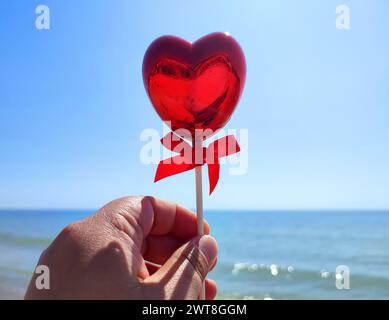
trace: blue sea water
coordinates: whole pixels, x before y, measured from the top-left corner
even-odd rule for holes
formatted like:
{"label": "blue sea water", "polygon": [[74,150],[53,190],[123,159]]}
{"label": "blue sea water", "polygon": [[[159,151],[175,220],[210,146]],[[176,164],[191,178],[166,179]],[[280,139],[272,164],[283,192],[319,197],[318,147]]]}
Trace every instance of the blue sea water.
{"label": "blue sea water", "polygon": [[[389,299],[389,212],[383,211],[209,211],[204,214],[211,225],[211,232],[219,244],[219,256],[217,266],[209,276],[218,282],[218,298],[225,299],[233,298],[242,299]],[[22,298],[30,277],[42,250],[47,246],[63,227],[92,213],[92,211],[53,210],[49,211],[19,211],[0,211],[0,299]],[[347,266],[350,273],[350,288],[341,290],[336,287],[336,268],[341,265]]]}

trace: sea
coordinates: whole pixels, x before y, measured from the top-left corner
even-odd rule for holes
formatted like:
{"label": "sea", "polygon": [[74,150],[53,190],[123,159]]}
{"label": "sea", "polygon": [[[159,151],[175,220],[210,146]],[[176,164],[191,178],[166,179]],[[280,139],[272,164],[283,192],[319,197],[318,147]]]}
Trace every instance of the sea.
{"label": "sea", "polygon": [[[228,211],[217,210],[204,212],[211,226],[211,234],[217,239],[219,246],[219,253],[217,266],[209,275],[218,285],[217,299],[389,299],[389,211],[317,211],[313,210],[297,211]],[[94,210],[0,210],[0,299],[22,299],[35,266],[41,253],[64,227],[91,214]]]}

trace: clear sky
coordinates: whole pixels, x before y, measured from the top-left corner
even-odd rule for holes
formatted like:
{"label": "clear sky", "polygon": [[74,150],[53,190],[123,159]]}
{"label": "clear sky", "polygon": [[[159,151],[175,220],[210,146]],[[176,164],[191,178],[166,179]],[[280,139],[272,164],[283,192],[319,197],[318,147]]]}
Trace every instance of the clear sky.
{"label": "clear sky", "polygon": [[[205,196],[205,208],[365,208],[389,208],[389,2],[385,0],[322,0],[214,1],[41,0],[0,1],[0,208],[95,208],[114,198],[129,194],[151,194],[194,207],[194,171],[153,183],[156,166],[142,164],[139,159],[141,131],[146,128],[162,129],[161,122],[151,105],[144,90],[141,71],[143,55],[149,44],[158,36],[172,34],[192,41],[213,31],[228,31],[241,45],[247,58],[247,80],[242,98],[227,128],[247,128],[249,132],[249,172],[242,176],[228,176],[227,167],[222,167],[220,183],[211,197]],[[39,32],[35,27],[35,9],[38,4],[47,4],[51,11],[51,30]],[[338,30],[335,26],[335,7],[343,3],[349,5],[351,12],[351,30]]]}

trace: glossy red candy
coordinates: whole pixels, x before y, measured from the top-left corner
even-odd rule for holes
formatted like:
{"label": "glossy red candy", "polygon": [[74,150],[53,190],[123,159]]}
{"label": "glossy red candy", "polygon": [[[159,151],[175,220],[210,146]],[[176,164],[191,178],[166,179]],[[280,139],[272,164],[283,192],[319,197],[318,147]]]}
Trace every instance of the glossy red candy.
{"label": "glossy red candy", "polygon": [[[155,109],[163,121],[170,122],[171,130],[188,129],[193,136],[195,129],[211,129],[213,133],[224,126],[231,116],[238,102],[244,87],[246,67],[244,55],[238,43],[230,35],[223,33],[213,33],[202,38],[193,43],[173,36],[164,36],[157,39],[150,45],[145,55],[143,63],[143,79],[146,90]],[[206,138],[213,134],[207,133]]]}

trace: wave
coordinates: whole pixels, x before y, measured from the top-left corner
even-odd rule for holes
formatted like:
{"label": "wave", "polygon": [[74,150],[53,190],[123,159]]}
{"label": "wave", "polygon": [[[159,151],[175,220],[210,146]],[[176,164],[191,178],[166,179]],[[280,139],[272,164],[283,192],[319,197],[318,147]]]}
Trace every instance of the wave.
{"label": "wave", "polygon": [[[314,292],[319,294],[318,298],[326,296],[334,296],[335,291],[339,293],[343,291],[343,297],[356,298],[369,298],[373,294],[378,298],[389,297],[389,278],[383,275],[364,273],[353,273],[351,267],[349,278],[350,290],[336,290],[336,280],[342,280],[341,275],[324,269],[320,270],[305,269],[292,266],[285,266],[239,262],[234,264],[219,261],[219,265],[215,271],[215,276],[226,283],[234,282],[239,284],[238,288],[246,288],[238,293],[233,291],[221,293],[220,298],[257,299],[262,299],[267,298],[266,292],[271,297],[280,295],[297,298],[305,296],[305,292],[312,292],[311,298],[314,298]],[[246,294],[241,294],[243,290]]]}
{"label": "wave", "polygon": [[34,237],[20,236],[9,234],[4,234],[0,233],[0,244],[4,244],[17,246],[34,247],[44,247],[48,245],[52,240],[53,239],[46,238]]}

